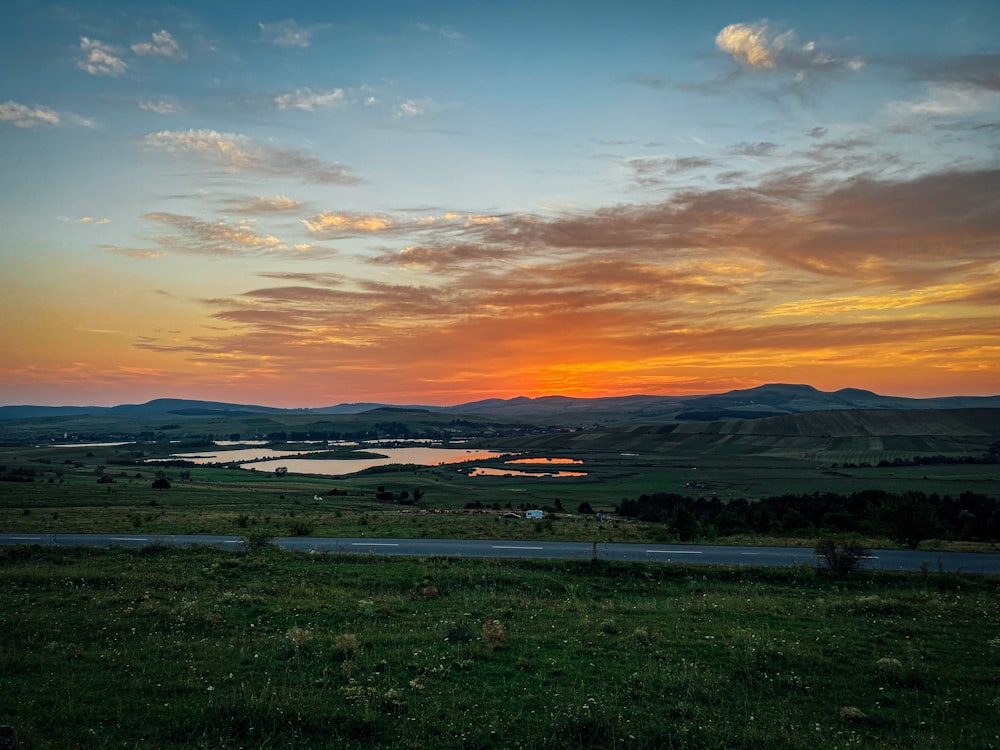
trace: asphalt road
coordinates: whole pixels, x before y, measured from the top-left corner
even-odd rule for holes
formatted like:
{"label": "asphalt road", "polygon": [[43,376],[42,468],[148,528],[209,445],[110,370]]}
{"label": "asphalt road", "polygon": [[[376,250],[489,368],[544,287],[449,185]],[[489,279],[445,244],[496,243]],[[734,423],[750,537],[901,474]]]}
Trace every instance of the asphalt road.
{"label": "asphalt road", "polygon": [[[279,537],[272,541],[284,550],[319,553],[424,556],[457,556],[483,558],[521,558],[587,560],[595,558],[619,561],[773,567],[817,564],[812,549],[776,547],[598,543],[574,542],[420,539]],[[19,545],[125,547],[137,548],[155,544],[183,546],[206,546],[235,550],[243,549],[243,538],[232,536],[113,534],[23,534],[0,534],[0,545]],[[918,571],[925,565],[929,570],[986,574],[1000,574],[1000,554],[893,550],[873,550],[862,566],[874,569]]]}

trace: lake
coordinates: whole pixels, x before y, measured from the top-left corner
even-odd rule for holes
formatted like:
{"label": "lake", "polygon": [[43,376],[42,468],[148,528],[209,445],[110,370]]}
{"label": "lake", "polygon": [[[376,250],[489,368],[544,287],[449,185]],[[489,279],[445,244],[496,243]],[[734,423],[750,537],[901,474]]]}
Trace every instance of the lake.
{"label": "lake", "polygon": [[241,468],[271,471],[280,466],[287,468],[292,473],[316,474],[337,476],[359,472],[372,467],[393,464],[414,464],[429,466],[498,458],[506,454],[493,451],[482,450],[423,447],[389,448],[377,447],[376,452],[384,454],[385,458],[331,459],[283,458],[278,457],[242,464]]}

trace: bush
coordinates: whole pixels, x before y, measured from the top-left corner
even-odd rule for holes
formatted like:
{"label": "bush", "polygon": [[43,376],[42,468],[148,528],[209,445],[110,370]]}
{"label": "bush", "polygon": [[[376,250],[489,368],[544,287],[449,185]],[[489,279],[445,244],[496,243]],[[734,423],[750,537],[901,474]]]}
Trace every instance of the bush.
{"label": "bush", "polygon": [[817,557],[827,569],[840,576],[846,576],[858,568],[862,560],[870,555],[870,551],[863,547],[857,540],[837,540],[830,537],[824,537],[817,544],[814,550]]}
{"label": "bush", "polygon": [[506,631],[504,625],[499,621],[488,617],[484,619],[482,627],[482,639],[487,648],[493,651],[498,651],[504,648],[506,644]]}
{"label": "bush", "polygon": [[254,531],[249,533],[244,537],[243,544],[246,551],[251,552],[255,552],[263,550],[271,546],[273,538],[270,534],[260,531]]}

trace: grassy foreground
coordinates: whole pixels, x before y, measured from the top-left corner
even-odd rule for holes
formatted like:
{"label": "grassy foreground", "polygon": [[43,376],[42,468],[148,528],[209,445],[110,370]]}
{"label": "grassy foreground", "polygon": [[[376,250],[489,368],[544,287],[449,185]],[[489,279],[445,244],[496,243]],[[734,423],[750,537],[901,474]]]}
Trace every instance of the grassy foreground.
{"label": "grassy foreground", "polygon": [[366,747],[389,748],[1000,748],[1000,580],[989,578],[864,572],[844,581],[808,569],[756,570],[581,562],[497,561],[300,555],[268,549],[242,554],[203,550],[42,549],[0,548],[0,723],[13,725],[24,748],[109,747],[148,748]]}

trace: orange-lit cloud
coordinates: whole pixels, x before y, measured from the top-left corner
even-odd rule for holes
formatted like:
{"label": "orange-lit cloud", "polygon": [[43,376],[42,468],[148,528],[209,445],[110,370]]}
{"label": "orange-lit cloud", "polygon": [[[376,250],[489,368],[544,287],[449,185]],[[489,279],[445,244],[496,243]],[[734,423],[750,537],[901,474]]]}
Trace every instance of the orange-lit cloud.
{"label": "orange-lit cloud", "polygon": [[145,239],[155,244],[153,248],[140,248],[103,245],[103,250],[137,258],[156,258],[173,253],[209,256],[227,256],[276,255],[286,259],[325,257],[332,255],[335,251],[302,243],[291,245],[273,235],[259,233],[251,220],[230,222],[224,221],[205,221],[189,216],[161,212],[147,214],[142,217],[145,221],[157,223],[162,227],[161,231]]}
{"label": "orange-lit cloud", "polygon": [[[899,373],[902,368],[967,374],[980,384],[1000,373],[995,315],[1000,277],[992,239],[1000,233],[996,173],[971,171],[933,174],[902,181],[856,180],[845,185],[827,185],[814,175],[799,176],[799,189],[765,181],[755,187],[691,191],[659,204],[619,206],[546,218],[521,214],[468,222],[461,213],[421,222],[380,214],[318,213],[307,228],[322,235],[410,236],[424,243],[368,255],[371,269],[408,271],[407,283],[376,281],[357,274],[267,273],[279,284],[253,289],[238,297],[205,300],[209,313],[224,329],[179,342],[148,341],[142,350],[178,353],[225,369],[266,360],[270,367],[293,367],[300,378],[330,367],[348,381],[381,382],[380,372],[407,371],[418,388],[444,399],[462,393],[617,393],[630,372],[645,390],[658,391],[699,378],[736,384],[756,378],[823,381],[830,371]],[[192,231],[234,242],[224,228],[194,224]],[[189,226],[186,218],[169,220],[171,225]]]}

